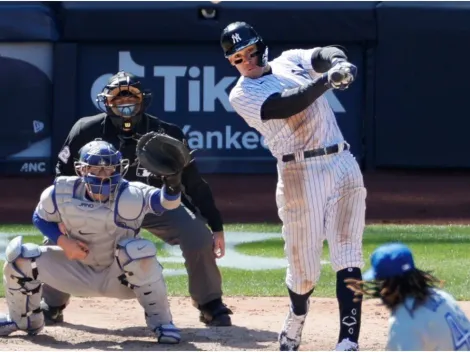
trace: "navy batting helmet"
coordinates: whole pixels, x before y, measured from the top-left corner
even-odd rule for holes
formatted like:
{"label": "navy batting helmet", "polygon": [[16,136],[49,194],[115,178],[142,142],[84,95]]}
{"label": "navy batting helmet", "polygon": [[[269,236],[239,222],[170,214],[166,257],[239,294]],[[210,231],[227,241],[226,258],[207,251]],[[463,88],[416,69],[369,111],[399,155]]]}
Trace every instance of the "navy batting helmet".
{"label": "navy batting helmet", "polygon": [[244,22],[235,22],[230,24],[223,30],[220,41],[225,57],[227,58],[239,51],[251,45],[256,44],[257,50],[255,54],[258,58],[257,65],[261,67],[267,66],[268,58],[268,48],[263,41],[261,36],[256,32],[252,26]]}

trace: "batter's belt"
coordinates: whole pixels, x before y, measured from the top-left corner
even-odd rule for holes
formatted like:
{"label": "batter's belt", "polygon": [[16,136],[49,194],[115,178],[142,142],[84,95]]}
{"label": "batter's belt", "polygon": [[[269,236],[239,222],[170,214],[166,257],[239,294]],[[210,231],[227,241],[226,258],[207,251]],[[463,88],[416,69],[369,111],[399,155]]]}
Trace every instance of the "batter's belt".
{"label": "batter's belt", "polygon": [[[321,156],[338,153],[339,152],[350,149],[350,145],[345,142],[341,143],[322,148],[315,149],[303,152],[303,159],[302,156],[302,151],[298,156],[298,160],[306,159],[308,158]],[[282,156],[282,162],[288,162],[296,160],[296,154],[287,154]]]}

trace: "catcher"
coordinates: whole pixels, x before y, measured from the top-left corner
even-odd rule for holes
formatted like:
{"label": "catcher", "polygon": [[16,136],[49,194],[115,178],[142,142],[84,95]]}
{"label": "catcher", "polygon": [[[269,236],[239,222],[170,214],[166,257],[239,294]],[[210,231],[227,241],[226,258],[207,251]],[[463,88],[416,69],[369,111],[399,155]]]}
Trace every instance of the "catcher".
{"label": "catcher", "polygon": [[4,270],[4,283],[9,314],[0,314],[0,336],[6,336],[17,330],[22,330],[31,335],[37,335],[44,327],[44,315],[40,307],[43,284],[73,296],[111,297],[122,299],[136,298],[144,310],[147,325],[156,335],[158,343],[175,344],[180,342],[180,331],[173,325],[162,268],[156,257],[156,248],[153,242],[140,237],[139,233],[144,216],[150,212],[158,214],[177,208],[180,204],[181,169],[190,162],[190,153],[182,143],[168,136],[154,133],[143,136],[137,147],[137,154],[141,163],[149,170],[162,171],[164,186],[160,189],[137,182],[129,182],[124,179],[129,163],[111,144],[101,140],[90,142],[81,148],[79,160],[75,164],[77,176],[58,176],[53,185],[44,190],[33,216],[33,224],[58,246],[40,246],[30,243],[22,243],[22,236],[15,237],[7,246]]}
{"label": "catcher", "polygon": [[[201,175],[196,162],[192,162],[181,172],[182,181],[181,206],[173,211],[157,215],[149,213],[144,217],[142,228],[170,245],[178,245],[181,251],[188,277],[188,291],[193,305],[198,311],[199,320],[209,326],[230,326],[232,311],[223,303],[222,278],[216,261],[225,255],[224,229],[222,216],[216,205],[210,186]],[[154,131],[168,135],[177,139],[188,145],[188,141],[182,129],[176,125],[165,121],[148,113],[153,94],[146,89],[138,77],[128,72],[120,71],[111,77],[97,96],[97,102],[102,113],[92,116],[81,117],[72,126],[59,154],[56,169],[56,176],[75,176],[74,162],[79,156],[79,149],[88,142],[100,137],[110,143],[122,153],[123,158],[129,159],[130,164],[126,178],[130,181],[139,181],[158,188],[163,186],[161,177],[151,177],[147,170],[139,164],[136,155],[136,146],[141,137],[150,131]],[[64,319],[65,309],[70,301],[71,296],[44,285],[42,306],[47,324],[61,323]],[[56,244],[48,240],[44,244]]]}
{"label": "catcher", "polygon": [[441,282],[429,273],[416,269],[410,249],[401,243],[390,243],[382,246],[375,250],[371,258],[372,268],[364,274],[364,281],[351,279],[345,280],[349,285],[348,287],[359,296],[366,295],[381,299],[383,303],[391,312],[391,316],[389,320],[389,334],[386,350],[410,350],[445,351],[470,350],[470,322],[453,297],[448,293],[437,288]]}

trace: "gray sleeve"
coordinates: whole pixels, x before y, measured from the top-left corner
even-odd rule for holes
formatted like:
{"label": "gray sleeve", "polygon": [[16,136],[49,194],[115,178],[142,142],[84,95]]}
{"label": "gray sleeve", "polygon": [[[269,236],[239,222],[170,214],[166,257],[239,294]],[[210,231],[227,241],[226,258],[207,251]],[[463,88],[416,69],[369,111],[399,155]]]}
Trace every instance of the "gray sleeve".
{"label": "gray sleeve", "polygon": [[165,211],[171,210],[175,209],[181,205],[181,193],[173,195],[168,194],[164,185],[161,189],[152,187],[148,189],[145,193],[145,201],[147,205],[146,209],[154,213],[159,214]]}
{"label": "gray sleeve", "polygon": [[61,222],[61,217],[56,205],[55,196],[55,189],[54,185],[51,185],[42,192],[39,203],[37,204],[36,211],[40,218],[46,221],[51,222]]}
{"label": "gray sleeve", "polygon": [[161,189],[136,181],[134,181],[129,183],[129,187],[122,193],[119,206],[118,204],[118,213],[121,217],[128,218],[135,218],[140,215],[141,210],[144,214],[149,213],[162,214],[164,211],[176,209],[181,203],[181,199],[180,194],[174,196],[168,195],[165,191],[165,185]]}

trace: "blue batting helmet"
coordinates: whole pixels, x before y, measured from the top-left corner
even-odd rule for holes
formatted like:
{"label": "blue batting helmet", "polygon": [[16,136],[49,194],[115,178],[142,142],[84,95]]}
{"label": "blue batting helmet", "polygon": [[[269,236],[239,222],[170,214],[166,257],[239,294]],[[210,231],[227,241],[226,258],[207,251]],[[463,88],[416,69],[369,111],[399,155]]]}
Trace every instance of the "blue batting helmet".
{"label": "blue batting helmet", "polygon": [[100,140],[95,140],[88,143],[81,148],[79,154],[79,159],[75,164],[75,168],[79,176],[83,178],[88,188],[91,193],[106,196],[113,195],[127,172],[129,165],[129,159],[122,159],[122,154],[110,143]]}

